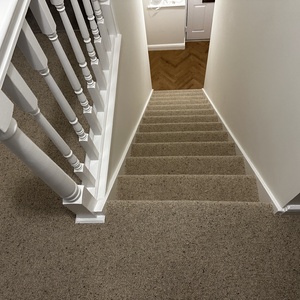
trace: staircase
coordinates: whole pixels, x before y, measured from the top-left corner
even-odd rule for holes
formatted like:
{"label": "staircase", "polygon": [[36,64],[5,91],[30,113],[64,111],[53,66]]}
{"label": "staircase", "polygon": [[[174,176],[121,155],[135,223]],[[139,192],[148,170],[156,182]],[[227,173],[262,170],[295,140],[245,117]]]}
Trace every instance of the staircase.
{"label": "staircase", "polygon": [[[132,148],[132,155],[127,159],[125,174],[119,177],[119,188],[117,197],[107,202],[106,223],[102,224],[74,225],[74,215],[63,209],[59,198],[29,172],[2,146],[1,175],[0,205],[2,216],[0,223],[1,233],[0,246],[1,252],[0,263],[2,274],[0,281],[1,299],[113,299],[214,300],[249,299],[278,300],[286,299],[295,300],[300,299],[298,284],[300,278],[299,257],[300,220],[298,216],[275,217],[269,204],[258,203],[254,179],[245,175],[242,157],[234,156],[234,148],[200,91],[193,92],[194,96],[174,95],[170,98],[166,92],[155,92]],[[190,115],[207,116],[211,121],[180,123],[164,123],[160,115],[181,116],[188,113],[191,107]],[[29,129],[31,124],[24,117],[25,127]],[[149,123],[158,117],[161,122]],[[60,123],[61,130],[66,127],[64,123]],[[168,153],[165,149],[172,150],[172,156]],[[198,110],[197,106],[208,105]],[[151,151],[145,149],[147,144]],[[41,140],[43,135],[37,134]]]}
{"label": "staircase", "polygon": [[103,262],[106,272],[105,281],[109,291],[109,299],[265,299],[297,299],[290,283],[288,291],[273,283],[281,277],[299,279],[298,271],[292,267],[294,259],[284,260],[292,253],[298,257],[296,237],[298,230],[292,228],[298,221],[290,217],[285,218],[275,217],[269,204],[258,202],[258,193],[255,178],[246,174],[243,157],[236,155],[234,143],[230,142],[226,133],[209,103],[200,89],[186,91],[158,91],[154,93],[132,145],[131,154],[126,161],[124,173],[118,177],[115,200],[108,200],[105,229],[107,236],[102,240],[105,244],[102,256],[107,257]]}
{"label": "staircase", "polygon": [[125,174],[118,177],[118,186],[117,199],[141,201],[150,200],[163,201],[167,200],[186,201],[192,200],[199,201],[256,202],[258,201],[258,196],[255,177],[245,174],[243,157],[236,155],[234,143],[229,141],[227,135],[208,101],[201,90],[160,91],[154,92],[131,149],[131,155],[126,161]]}

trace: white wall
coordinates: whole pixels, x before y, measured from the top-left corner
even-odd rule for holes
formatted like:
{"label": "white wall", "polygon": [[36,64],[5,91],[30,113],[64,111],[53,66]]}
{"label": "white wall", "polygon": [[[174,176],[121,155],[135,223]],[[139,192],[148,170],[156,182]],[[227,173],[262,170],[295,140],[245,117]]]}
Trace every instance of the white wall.
{"label": "white wall", "polygon": [[142,0],[112,0],[112,5],[118,28],[122,36],[121,55],[120,60],[116,102],[114,118],[113,133],[108,178],[109,183],[117,171],[120,163],[137,125],[152,90],[149,61],[148,54],[145,27],[143,11]]}
{"label": "white wall", "polygon": [[273,199],[283,206],[296,196],[300,191],[300,72],[300,41],[299,36],[300,20],[299,16],[300,6],[300,1],[288,0],[251,0],[227,0],[225,1],[216,1],[209,55],[204,89],[255,168],[268,188]]}
{"label": "white wall", "polygon": [[186,14],[186,6],[178,7],[163,7],[158,10],[148,9],[148,6],[151,0],[143,0],[147,38],[149,50],[168,50],[185,49],[185,36]]}

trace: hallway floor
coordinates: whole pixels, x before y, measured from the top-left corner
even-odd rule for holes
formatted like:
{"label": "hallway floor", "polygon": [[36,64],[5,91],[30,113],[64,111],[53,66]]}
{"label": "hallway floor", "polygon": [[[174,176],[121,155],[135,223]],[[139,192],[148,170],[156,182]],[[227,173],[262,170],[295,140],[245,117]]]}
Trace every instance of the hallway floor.
{"label": "hallway floor", "polygon": [[188,89],[199,89],[203,88],[209,47],[209,41],[204,41],[200,42],[190,42],[186,43],[186,50],[158,51],[150,51],[149,54],[151,72],[152,84],[154,90],[165,90]]}

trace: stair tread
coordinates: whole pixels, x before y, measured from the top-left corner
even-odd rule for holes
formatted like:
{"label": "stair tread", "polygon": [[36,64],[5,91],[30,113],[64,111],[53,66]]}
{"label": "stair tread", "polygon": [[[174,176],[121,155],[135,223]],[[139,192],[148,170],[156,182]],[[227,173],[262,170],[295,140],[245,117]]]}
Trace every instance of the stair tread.
{"label": "stair tread", "polygon": [[181,94],[185,95],[188,94],[195,94],[204,95],[204,93],[202,89],[181,89],[179,90],[157,90],[153,91],[153,96],[160,95],[164,95]]}
{"label": "stair tread", "polygon": [[131,155],[134,156],[182,156],[209,155],[235,155],[235,143],[224,141],[226,142],[180,142],[158,143],[132,143]]}
{"label": "stair tread", "polygon": [[163,99],[165,98],[151,99],[149,102],[149,106],[157,105],[161,105],[180,104],[210,104],[208,100],[203,98],[198,98],[193,97],[189,98],[171,98]]}
{"label": "stair tread", "polygon": [[162,142],[160,143],[167,142],[189,142],[212,141],[228,141],[228,133],[225,131],[184,131],[186,132],[178,131],[172,132],[140,132],[136,133],[135,139],[135,143],[157,143]]}
{"label": "stair tread", "polygon": [[147,116],[143,117],[142,122],[142,124],[171,123],[182,123],[203,122],[218,122],[218,118],[217,115],[179,115],[177,116]]}
{"label": "stair tread", "polygon": [[141,175],[139,174],[135,175],[131,175],[123,174],[125,175],[120,175],[119,178],[132,178],[140,180],[146,179],[150,179],[159,180],[159,178],[170,179],[176,178],[195,179],[208,179],[212,180],[233,179],[239,178],[243,179],[244,178],[256,180],[256,179],[254,175],[240,174],[227,175],[222,174],[212,174],[214,175],[206,174],[164,174],[152,175],[154,174],[146,175]]}
{"label": "stair tread", "polygon": [[140,124],[139,127],[139,132],[164,132],[185,131],[210,131],[223,130],[223,126],[221,122],[195,122],[191,123],[176,123],[176,126],[172,123],[147,124]]}
{"label": "stair tread", "polygon": [[185,159],[183,158],[190,160],[197,159],[201,160],[208,159],[212,159],[217,160],[215,159],[234,160],[243,160],[243,156],[237,155],[230,157],[232,156],[212,156],[206,155],[208,156],[166,156],[162,157],[160,156],[142,157],[133,157],[129,156],[126,160],[143,160],[147,159],[151,160],[160,159],[158,160],[175,159]]}
{"label": "stair tread", "polygon": [[[230,141],[214,141],[196,142],[178,142],[174,141],[176,142],[168,142],[164,144],[169,145],[179,145],[177,146],[184,145],[204,145],[210,145],[214,144],[219,145],[235,145],[235,143]],[[131,145],[139,145],[139,146],[144,144],[148,146],[154,145],[158,145],[160,146],[163,144],[161,143],[134,143]]]}
{"label": "stair tread", "polygon": [[174,115],[215,115],[215,113],[213,109],[192,109],[182,110],[178,110],[174,109],[176,110],[150,110],[145,112],[144,116],[151,116]]}
{"label": "stair tread", "polygon": [[181,109],[207,109],[211,108],[211,105],[209,104],[203,104],[199,103],[201,104],[174,104],[156,105],[150,105],[148,106],[146,111],[155,110],[164,110]]}
{"label": "stair tread", "polygon": [[152,157],[128,157],[126,160],[125,170],[126,175],[133,175],[168,174],[216,174],[221,175],[228,174],[245,174],[244,160],[242,156],[162,156],[156,156]]}

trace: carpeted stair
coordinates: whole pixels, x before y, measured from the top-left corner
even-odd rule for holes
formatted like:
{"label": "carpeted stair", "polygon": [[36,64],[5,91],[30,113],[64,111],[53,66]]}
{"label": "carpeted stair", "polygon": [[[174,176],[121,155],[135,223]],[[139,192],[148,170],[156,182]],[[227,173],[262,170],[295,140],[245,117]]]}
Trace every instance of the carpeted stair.
{"label": "carpeted stair", "polygon": [[201,201],[219,201],[258,202],[258,196],[255,177],[245,174],[244,162],[242,157],[236,155],[235,146],[233,142],[228,141],[228,136],[213,109],[201,90],[193,90],[179,91],[158,91],[154,92],[143,119],[131,149],[131,156],[126,160],[125,174],[118,177],[118,185],[117,200],[158,200],[162,201],[169,200],[186,201],[190,200]]}
{"label": "carpeted stair", "polygon": [[[300,258],[295,240],[300,232],[299,220],[290,216],[283,218],[273,216],[271,205],[258,202],[258,194],[255,177],[246,175],[243,157],[236,155],[234,143],[230,142],[228,136],[209,103],[199,89],[186,91],[165,91],[154,92],[131,149],[131,154],[126,160],[124,173],[118,177],[115,200],[108,201],[106,226],[109,236],[105,241],[107,255],[114,261],[104,260],[106,279],[109,289],[109,299],[223,299],[264,299],[298,299],[300,292],[292,287],[299,276],[299,264],[294,268],[295,257]],[[278,284],[279,279],[284,278],[285,288]]]}

